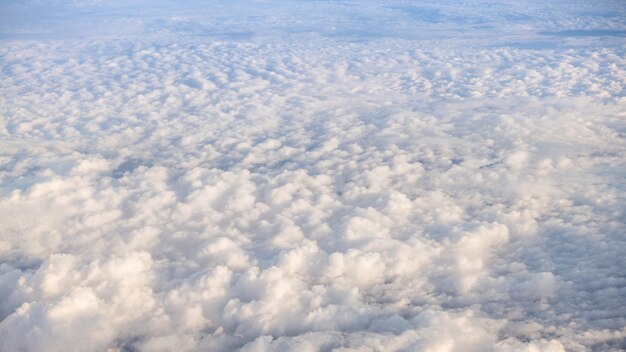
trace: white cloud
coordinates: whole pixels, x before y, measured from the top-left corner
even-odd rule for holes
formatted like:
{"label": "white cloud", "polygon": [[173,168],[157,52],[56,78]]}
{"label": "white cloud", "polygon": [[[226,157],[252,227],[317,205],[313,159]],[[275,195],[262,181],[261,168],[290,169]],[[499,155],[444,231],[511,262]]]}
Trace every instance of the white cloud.
{"label": "white cloud", "polygon": [[[294,350],[545,351],[619,350],[624,347],[624,188],[624,58],[618,35],[552,37],[538,33],[574,23],[617,30],[615,20],[596,12],[583,15],[574,3],[536,5],[524,2],[507,7],[475,1],[454,7],[436,3],[421,7],[370,1],[358,8],[348,3],[250,3],[216,5],[212,14],[191,1],[141,9],[133,4],[95,2],[0,5],[26,20],[30,11],[49,9],[50,17],[30,21],[34,33],[48,21],[55,40],[1,37],[0,126],[0,350],[126,351],[209,350],[284,351]],[[12,21],[2,31],[14,36],[24,31]],[[55,12],[65,9],[69,25],[53,21]],[[92,16],[76,17],[78,9],[97,9]],[[524,48],[540,38],[547,48]],[[81,30],[91,22],[98,24],[93,31]],[[126,22],[119,32],[106,28]],[[618,11],[609,4],[602,4],[604,11]],[[453,29],[463,27],[474,39]],[[72,29],[83,39],[65,32]]]}

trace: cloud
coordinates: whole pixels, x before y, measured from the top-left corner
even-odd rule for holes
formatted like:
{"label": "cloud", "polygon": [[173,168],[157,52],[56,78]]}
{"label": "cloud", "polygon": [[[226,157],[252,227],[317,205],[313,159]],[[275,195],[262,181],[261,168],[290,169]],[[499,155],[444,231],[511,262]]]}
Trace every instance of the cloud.
{"label": "cloud", "polygon": [[[286,3],[263,11],[290,16],[265,20],[252,38],[200,36],[211,25],[204,12],[183,18],[198,9],[190,2],[171,9],[181,27],[155,21],[164,15],[152,8],[143,17],[117,3],[122,14],[152,23],[162,33],[90,34],[83,39],[19,40],[0,45],[4,66],[0,81],[0,264],[0,350],[55,351],[333,350],[506,351],[618,350],[624,347],[624,189],[624,55],[615,38],[574,38],[543,51],[501,44],[512,34],[496,30],[538,24],[521,12],[544,16],[538,5],[525,8],[508,24],[497,6],[480,15],[480,3],[471,3],[426,22],[421,9],[389,8],[374,0],[360,14],[380,13],[384,36],[359,30],[369,17],[347,16],[350,4],[319,4],[310,20]],[[401,36],[405,23],[394,29],[384,19],[402,12],[405,20],[441,34],[438,40]],[[481,18],[499,19],[495,29],[473,28],[479,38],[463,41],[446,25],[477,25]],[[232,14],[219,30],[244,30],[261,20],[250,17],[239,25]],[[323,24],[339,20],[357,29],[332,36]],[[291,32],[294,24],[309,25],[316,34]],[[589,15],[588,22],[610,24],[612,19]],[[566,10],[559,21],[567,23],[577,17]],[[500,38],[488,46],[478,34]]]}

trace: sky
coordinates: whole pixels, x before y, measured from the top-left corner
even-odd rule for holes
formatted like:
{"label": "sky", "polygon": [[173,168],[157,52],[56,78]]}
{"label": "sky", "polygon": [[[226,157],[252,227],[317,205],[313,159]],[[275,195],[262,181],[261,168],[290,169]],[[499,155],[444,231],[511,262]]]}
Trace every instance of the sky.
{"label": "sky", "polygon": [[480,0],[390,1],[272,0],[198,1],[0,0],[0,351],[529,351],[620,351],[626,348],[626,10],[624,1],[494,1]]}

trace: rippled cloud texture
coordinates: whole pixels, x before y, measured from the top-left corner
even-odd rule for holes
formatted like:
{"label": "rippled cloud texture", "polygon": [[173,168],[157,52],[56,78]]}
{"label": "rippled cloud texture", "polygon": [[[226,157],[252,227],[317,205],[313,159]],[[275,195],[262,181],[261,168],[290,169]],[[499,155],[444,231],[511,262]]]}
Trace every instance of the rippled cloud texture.
{"label": "rippled cloud texture", "polygon": [[467,1],[95,1],[2,1],[0,9],[0,351],[496,351],[617,351],[626,348],[626,58],[626,8],[622,1]]}

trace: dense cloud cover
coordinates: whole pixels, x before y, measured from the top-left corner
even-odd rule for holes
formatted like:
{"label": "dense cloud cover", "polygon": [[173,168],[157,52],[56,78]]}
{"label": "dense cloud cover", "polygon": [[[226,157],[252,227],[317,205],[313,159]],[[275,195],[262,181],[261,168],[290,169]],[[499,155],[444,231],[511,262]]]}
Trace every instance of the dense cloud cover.
{"label": "dense cloud cover", "polygon": [[38,1],[0,4],[6,20],[0,31],[0,351],[171,351],[222,350],[263,351],[549,351],[620,350],[626,348],[626,174],[626,107],[625,10],[619,1],[591,4],[573,1],[539,5],[522,1],[512,5],[480,1],[427,3],[372,1],[362,2],[168,2]]}

